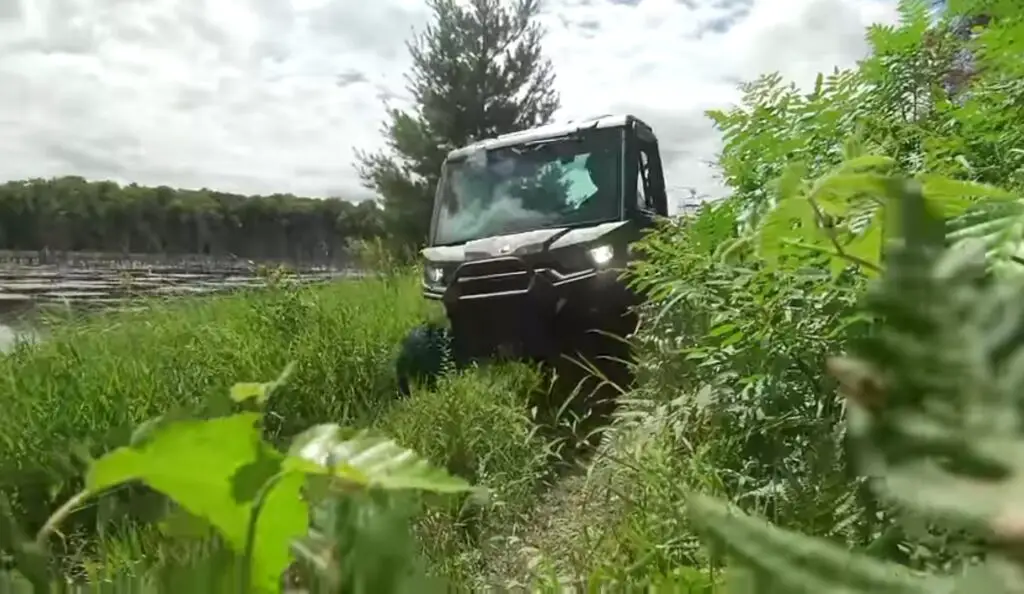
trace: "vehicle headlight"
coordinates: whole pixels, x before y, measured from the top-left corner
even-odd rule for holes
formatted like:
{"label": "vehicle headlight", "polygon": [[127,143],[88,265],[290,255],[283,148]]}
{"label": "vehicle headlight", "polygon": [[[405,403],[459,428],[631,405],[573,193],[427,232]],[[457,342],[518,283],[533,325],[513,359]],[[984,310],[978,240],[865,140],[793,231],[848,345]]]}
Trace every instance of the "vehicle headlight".
{"label": "vehicle headlight", "polygon": [[441,267],[427,263],[424,268],[424,277],[428,284],[436,285],[441,284],[444,276],[444,269]]}
{"label": "vehicle headlight", "polygon": [[614,258],[614,249],[609,245],[600,245],[589,250],[590,257],[597,266],[602,266],[609,263]]}

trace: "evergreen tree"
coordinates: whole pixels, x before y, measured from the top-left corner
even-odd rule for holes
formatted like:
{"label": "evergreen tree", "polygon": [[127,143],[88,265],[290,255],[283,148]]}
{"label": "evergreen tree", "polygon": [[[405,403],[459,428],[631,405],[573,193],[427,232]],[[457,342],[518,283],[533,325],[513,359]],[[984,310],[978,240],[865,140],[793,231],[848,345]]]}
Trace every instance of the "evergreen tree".
{"label": "evergreen tree", "polygon": [[549,122],[559,103],[550,61],[543,56],[541,45],[544,32],[536,19],[539,12],[539,0],[515,0],[510,6],[501,0],[472,0],[464,5],[453,0],[428,0],[434,16],[430,25],[407,44],[414,64],[407,78],[413,105],[409,110],[390,108],[382,130],[387,138],[387,149],[374,153],[357,152],[357,167],[365,186],[378,192],[385,209],[385,231],[397,246],[419,246],[425,241],[428,232],[432,201],[445,155],[449,151],[473,141]]}

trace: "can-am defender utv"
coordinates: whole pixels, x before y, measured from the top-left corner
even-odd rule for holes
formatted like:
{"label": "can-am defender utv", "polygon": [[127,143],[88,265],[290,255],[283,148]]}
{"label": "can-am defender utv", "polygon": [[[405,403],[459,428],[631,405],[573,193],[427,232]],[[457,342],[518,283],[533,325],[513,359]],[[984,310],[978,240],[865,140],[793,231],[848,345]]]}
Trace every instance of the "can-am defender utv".
{"label": "can-am defender utv", "polygon": [[584,377],[566,356],[586,360],[610,381],[623,388],[631,382],[628,345],[621,339],[634,332],[637,321],[632,307],[641,299],[618,277],[631,255],[629,247],[658,216],[667,216],[667,202],[657,140],[650,126],[632,115],[609,115],[578,122],[545,126],[484,140],[449,153],[443,166],[434,203],[428,246],[421,251],[424,261],[423,291],[427,298],[442,301],[451,329],[430,326],[417,328],[406,340],[397,363],[401,391],[408,394],[410,379],[430,384],[443,367],[445,356],[458,369],[472,362],[503,356],[546,363],[561,376]]}

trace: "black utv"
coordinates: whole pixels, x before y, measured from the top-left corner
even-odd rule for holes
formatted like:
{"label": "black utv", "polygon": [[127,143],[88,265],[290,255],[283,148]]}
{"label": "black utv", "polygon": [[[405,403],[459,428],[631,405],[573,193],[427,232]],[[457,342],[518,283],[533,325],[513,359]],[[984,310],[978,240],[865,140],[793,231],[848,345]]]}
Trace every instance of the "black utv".
{"label": "black utv", "polygon": [[638,320],[632,308],[641,300],[619,277],[631,256],[630,245],[660,216],[667,216],[667,201],[657,140],[650,126],[632,115],[609,115],[578,122],[545,126],[482,141],[450,152],[444,163],[435,199],[427,248],[422,250],[425,298],[442,301],[450,327],[420,327],[407,337],[397,363],[400,388],[408,394],[410,380],[430,383],[447,361],[457,367],[498,356],[544,362],[560,376],[582,378],[579,362],[587,362],[621,388],[632,382],[626,337],[634,331]]}

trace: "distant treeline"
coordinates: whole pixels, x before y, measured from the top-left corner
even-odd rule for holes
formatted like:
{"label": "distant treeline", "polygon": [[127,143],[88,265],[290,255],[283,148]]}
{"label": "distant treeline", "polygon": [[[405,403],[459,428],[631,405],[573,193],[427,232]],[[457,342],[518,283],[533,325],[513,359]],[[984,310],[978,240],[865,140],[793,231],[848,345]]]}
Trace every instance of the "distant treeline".
{"label": "distant treeline", "polygon": [[382,210],[372,200],[356,203],[339,199],[312,199],[285,194],[246,196],[210,190],[183,190],[166,187],[123,186],[111,181],[92,182],[71,176],[59,178],[8,182],[0,186],[0,249],[110,252],[119,253],[232,255],[250,259],[286,259],[295,261],[328,263],[344,259],[345,248],[350,241],[375,237],[382,233]]}

